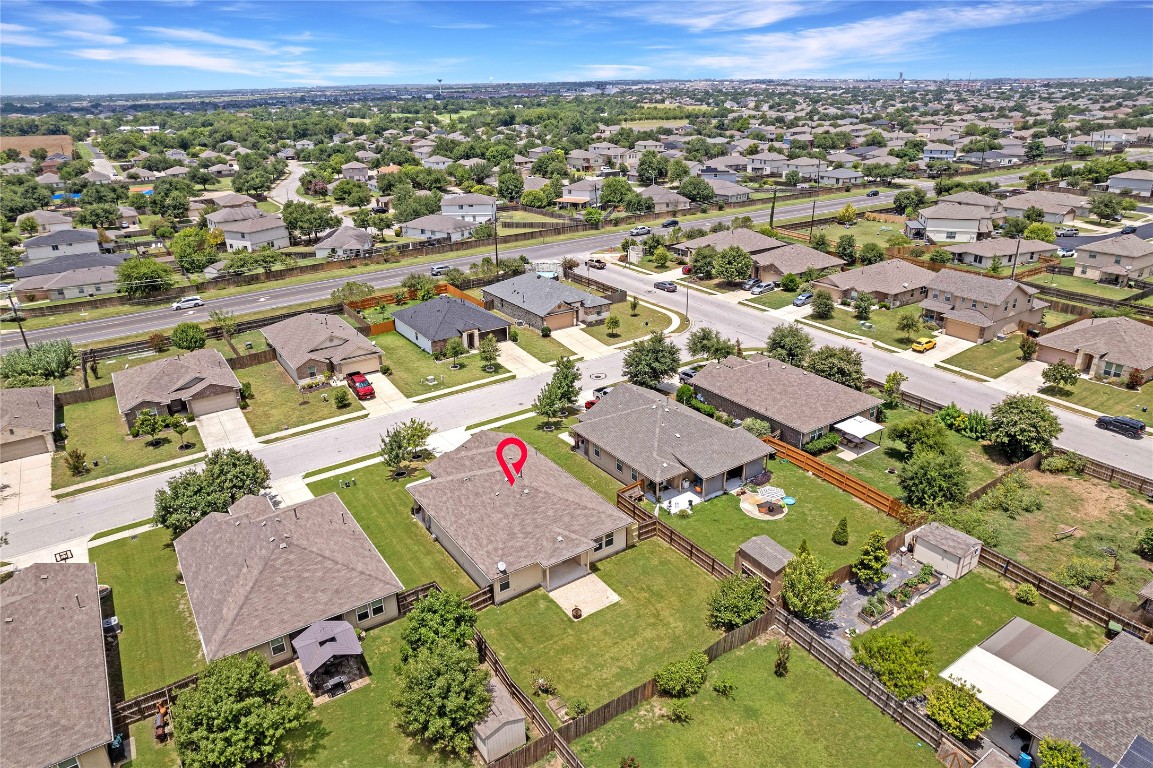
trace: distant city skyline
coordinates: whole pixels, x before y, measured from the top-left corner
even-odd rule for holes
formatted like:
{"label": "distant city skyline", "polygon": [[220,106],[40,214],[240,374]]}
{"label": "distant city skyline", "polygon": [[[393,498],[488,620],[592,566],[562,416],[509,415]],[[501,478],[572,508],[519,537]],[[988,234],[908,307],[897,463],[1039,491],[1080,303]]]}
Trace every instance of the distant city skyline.
{"label": "distant city skyline", "polygon": [[24,94],[93,94],[392,83],[446,83],[585,81],[636,79],[883,78],[933,79],[1153,76],[1153,4],[1127,1],[873,2],[734,0],[730,2],[590,2],[583,0],[548,2],[275,2],[268,0],[59,1],[6,0],[0,20],[0,90],[6,97]]}

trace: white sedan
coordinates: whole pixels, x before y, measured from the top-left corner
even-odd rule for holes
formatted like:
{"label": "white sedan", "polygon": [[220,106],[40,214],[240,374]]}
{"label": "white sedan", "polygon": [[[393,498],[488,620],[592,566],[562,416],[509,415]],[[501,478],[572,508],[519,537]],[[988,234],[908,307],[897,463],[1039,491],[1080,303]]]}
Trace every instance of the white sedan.
{"label": "white sedan", "polygon": [[204,306],[205,302],[198,296],[189,296],[178,300],[172,304],[172,310],[176,310],[191,309]]}

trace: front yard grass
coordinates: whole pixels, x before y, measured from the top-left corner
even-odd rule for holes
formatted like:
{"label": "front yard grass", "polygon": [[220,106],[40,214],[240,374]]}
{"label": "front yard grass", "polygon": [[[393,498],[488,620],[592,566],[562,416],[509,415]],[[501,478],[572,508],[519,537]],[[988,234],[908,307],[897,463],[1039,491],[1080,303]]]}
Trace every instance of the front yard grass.
{"label": "front yard grass", "polygon": [[[794,645],[787,678],[773,674],[777,642],[764,637],[721,657],[709,667],[709,681],[700,693],[684,702],[693,719],[687,724],[674,724],[661,714],[668,704],[663,700],[649,701],[574,743],[574,749],[589,768],[617,768],[623,755],[634,755],[642,766],[669,768],[694,768],[698,766],[772,766],[776,768],[807,768],[811,766],[872,766],[883,764],[889,768],[930,768],[937,764],[933,751],[809,655]],[[724,698],[711,691],[711,683],[723,674],[736,681],[734,696]]]}
{"label": "front yard grass", "polygon": [[[259,437],[292,428],[303,426],[340,415],[362,411],[363,407],[355,397],[350,397],[350,406],[338,410],[332,400],[333,389],[326,389],[303,395],[278,362],[274,361],[239,371],[238,379],[252,384],[253,396],[249,401],[249,407],[243,412],[255,436]],[[329,396],[329,402],[322,400],[322,393]]]}
{"label": "front yard grass", "polygon": [[[770,484],[781,488],[796,501],[781,520],[763,521],[748,516],[741,510],[738,496],[727,494],[694,506],[692,515],[664,514],[662,519],[724,562],[731,562],[739,545],[755,535],[766,534],[791,551],[796,551],[802,540],[807,541],[809,548],[834,568],[855,559],[869,531],[883,530],[887,538],[902,530],[902,525],[896,520],[827,483],[799,469],[795,464],[777,461],[767,466],[773,475]],[[830,539],[842,516],[847,518],[850,535],[849,545],[839,547]]]}
{"label": "front yard grass", "polygon": [[559,438],[577,419],[571,417],[557,424],[557,428],[550,432],[543,431],[546,421],[536,416],[496,427],[494,431],[516,435],[610,502],[615,503],[616,491],[623,485],[611,476],[597,467],[574,450],[570,445]]}
{"label": "front yard grass", "polygon": [[610,335],[604,323],[581,329],[587,334],[607,345],[612,345],[645,337],[655,331],[670,331],[678,324],[671,321],[665,312],[644,304],[638,304],[635,315],[626,301],[612,306],[610,315],[618,318],[622,323],[612,336]]}
{"label": "front yard grass", "polygon": [[[429,355],[398,333],[390,332],[371,337],[383,353],[384,363],[391,367],[390,380],[407,398],[431,393],[453,387],[477,382],[508,373],[507,369],[497,364],[493,372],[486,372],[478,356],[474,354],[458,358],[459,370],[451,370],[451,358],[438,363]],[[436,377],[438,383],[431,385],[424,382],[430,376]]]}
{"label": "front yard grass", "polygon": [[192,424],[184,437],[185,450],[178,449],[182,439],[169,429],[159,433],[154,443],[147,435],[137,438],[130,438],[125,420],[118,411],[114,396],[68,406],[63,409],[68,435],[67,450],[77,449],[85,453],[90,471],[82,476],[75,476],[66,468],[65,451],[57,451],[52,458],[52,488],[56,489],[102,478],[159,463],[182,458],[202,451],[203,447],[197,429]]}
{"label": "front yard grass", "polygon": [[555,361],[562,357],[574,357],[574,352],[562,343],[551,336],[547,338],[541,336],[540,332],[527,326],[516,329],[518,338],[515,343],[539,361],[547,363]]}
{"label": "front yard grass", "polygon": [[746,301],[771,309],[778,309],[790,306],[795,298],[799,295],[799,291],[786,291],[782,289],[778,289],[758,296],[751,297]]}
{"label": "front yard grass", "polygon": [[[179,567],[169,531],[159,527],[133,537],[105,543],[90,549],[88,558],[96,565],[99,583],[111,586],[112,590],[102,605],[105,617],[116,615],[123,628],[117,641],[124,698],[132,698],[193,674],[204,666],[200,643],[184,586],[177,582]],[[114,669],[110,671],[115,693],[117,677]]]}
{"label": "front yard grass", "polygon": [[[721,635],[706,626],[706,600],[718,583],[663,542],[649,540],[595,564],[593,570],[622,600],[576,622],[541,589],[481,612],[478,625],[513,677],[528,692],[536,671],[553,680],[562,699],[584,698],[594,708],[647,680],[668,662],[707,647]],[[542,699],[539,706],[551,717]]]}
{"label": "front yard grass", "polygon": [[[390,468],[381,463],[350,471],[344,476],[314,481],[307,486],[315,496],[336,492],[407,590],[434,580],[445,590],[468,594],[476,590],[477,586],[449,555],[411,515],[413,500],[405,489],[408,484],[428,476],[423,470],[402,479],[394,479]],[[340,479],[356,478],[356,486],[340,488]]]}
{"label": "front yard grass", "polygon": [[1090,279],[1071,275],[1061,275],[1046,273],[1030,278],[1028,282],[1038,287],[1046,286],[1108,299],[1123,300],[1139,292],[1131,289],[1102,284]]}
{"label": "front yard grass", "polygon": [[931,594],[877,629],[869,631],[887,634],[910,632],[931,642],[933,647],[932,661],[934,672],[939,673],[1014,617],[1022,618],[1091,651],[1096,651],[1105,645],[1104,629],[1079,618],[1064,609],[1042,599],[1032,607],[1017,601],[1013,594],[1011,582],[1001,579],[993,570],[979,567],[960,579]]}
{"label": "front yard grass", "polygon": [[985,343],[974,346],[943,361],[944,363],[993,378],[997,378],[1025,364],[1019,348],[1019,343],[1023,336],[1017,332],[1007,337],[1005,341],[991,340]]}
{"label": "front yard grass", "polygon": [[1133,390],[1123,386],[1124,379],[1117,379],[1119,385],[1106,384],[1082,378],[1070,390],[1050,386],[1040,389],[1041,393],[1097,411],[1111,415],[1126,415],[1148,422],[1149,418],[1149,409],[1153,409],[1153,383],[1147,383],[1139,390]]}
{"label": "front yard grass", "polygon": [[809,315],[806,319],[833,329],[872,339],[902,349],[908,349],[916,339],[922,336],[932,336],[931,332],[926,329],[909,334],[897,330],[896,325],[898,318],[903,314],[910,314],[919,317],[921,313],[920,307],[916,305],[907,305],[894,310],[884,310],[874,309],[868,321],[874,325],[873,330],[867,330],[860,326],[852,310],[838,305],[832,318],[825,320],[819,320]]}

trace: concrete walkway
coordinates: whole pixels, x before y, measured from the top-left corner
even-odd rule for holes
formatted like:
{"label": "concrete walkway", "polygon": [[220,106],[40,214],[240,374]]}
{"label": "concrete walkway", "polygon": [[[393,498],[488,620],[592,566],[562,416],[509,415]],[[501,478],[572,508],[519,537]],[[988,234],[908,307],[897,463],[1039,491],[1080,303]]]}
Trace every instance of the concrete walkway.
{"label": "concrete walkway", "polygon": [[230,408],[218,412],[197,417],[196,425],[200,434],[203,446],[206,451],[231,448],[242,450],[249,450],[260,445],[240,408]]}
{"label": "concrete walkway", "polygon": [[990,385],[1003,391],[1013,394],[1026,394],[1035,395],[1041,387],[1045,386],[1041,375],[1047,365],[1039,361],[1033,360],[991,381]]}
{"label": "concrete walkway", "polygon": [[528,377],[550,372],[554,369],[546,363],[541,362],[515,343],[506,341],[498,344],[500,351],[499,364],[515,374],[517,378]]}
{"label": "concrete walkway", "polygon": [[615,350],[586,333],[580,327],[572,327],[553,331],[553,337],[570,349],[577,356],[581,357],[585,360],[591,360],[613,354]]}
{"label": "concrete walkway", "polygon": [[52,453],[43,453],[32,456],[0,463],[0,516],[17,514],[23,511],[54,503],[51,493],[51,474]]}

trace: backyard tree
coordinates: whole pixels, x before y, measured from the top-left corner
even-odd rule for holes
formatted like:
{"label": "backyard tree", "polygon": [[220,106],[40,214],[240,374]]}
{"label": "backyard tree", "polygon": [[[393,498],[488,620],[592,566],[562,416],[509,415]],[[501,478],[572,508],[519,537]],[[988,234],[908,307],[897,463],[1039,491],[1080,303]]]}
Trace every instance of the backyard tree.
{"label": "backyard tree", "polygon": [[744,249],[734,245],[724,249],[716,256],[714,271],[715,277],[730,283],[736,283],[748,279],[753,269],[753,259]]}
{"label": "backyard tree", "polygon": [[1137,553],[1146,560],[1153,560],[1153,527],[1147,527],[1141,531],[1138,537],[1136,549]]}
{"label": "backyard tree", "polygon": [[1050,387],[1068,390],[1074,388],[1079,379],[1079,374],[1076,368],[1064,360],[1059,359],[1045,367],[1041,374],[1042,380]]}
{"label": "backyard tree", "polygon": [[219,259],[219,246],[223,241],[223,232],[194,226],[178,231],[172,241],[171,248],[175,260],[185,272],[195,273],[202,272],[206,267]]}
{"label": "backyard tree", "polygon": [[35,234],[39,229],[39,225],[36,220],[36,219],[31,216],[25,216],[20,218],[18,224],[18,228],[21,233],[28,236]]}
{"label": "backyard tree", "polygon": [[911,456],[916,449],[922,447],[938,452],[946,450],[948,446],[948,431],[939,418],[928,414],[918,413],[890,427],[888,435],[904,444],[906,457]]}
{"label": "backyard tree", "polygon": [[810,241],[810,247],[818,251],[827,252],[830,246],[830,243],[827,235],[824,230],[818,230],[812,237]]}
{"label": "backyard tree", "polygon": [[870,632],[852,638],[853,659],[856,663],[872,672],[888,690],[900,699],[904,700],[923,693],[931,672],[932,645],[928,641],[912,633],[898,634]]}
{"label": "backyard tree", "polygon": [[857,248],[855,238],[852,234],[845,234],[838,237],[834,250],[836,255],[850,265],[856,263],[857,253]]}
{"label": "backyard tree", "polygon": [[713,360],[720,361],[735,353],[736,347],[732,341],[724,337],[712,327],[702,326],[691,332],[686,344],[686,349],[692,357],[703,357]]}
{"label": "backyard tree", "polygon": [[332,291],[331,296],[332,301],[336,303],[345,303],[370,297],[376,292],[376,288],[370,284],[361,282],[349,281],[344,283],[341,287]]}
{"label": "backyard tree", "polygon": [[1030,336],[1026,335],[1021,338],[1018,346],[1021,353],[1022,360],[1027,361],[1031,360],[1037,353],[1039,346],[1037,340]]}
{"label": "backyard tree", "polygon": [[[811,304],[811,314],[816,319],[827,320],[833,317],[835,310],[835,303],[830,292],[823,290],[818,290],[814,294]],[[784,287],[782,279],[782,288]]]}
{"label": "backyard tree", "polygon": [[491,708],[492,696],[488,689],[490,674],[478,666],[476,649],[445,641],[418,651],[398,669],[399,687],[394,703],[398,711],[401,729],[408,735],[426,742],[439,752],[464,758],[473,750],[472,727],[485,717]]}
{"label": "backyard tree", "polygon": [[421,650],[434,647],[439,643],[446,642],[458,648],[466,647],[472,641],[478,613],[461,596],[454,593],[432,590],[419,600],[407,616],[407,622],[401,634],[401,639],[404,644],[401,650],[402,661],[406,661]]}
{"label": "backyard tree", "polygon": [[589,207],[583,213],[583,221],[590,226],[596,227],[600,225],[604,218],[604,213],[599,208]]}
{"label": "backyard tree", "polygon": [[273,764],[283,759],[286,739],[310,720],[313,699],[299,683],[291,682],[287,676],[272,672],[267,661],[258,654],[254,654],[230,656],[211,663],[201,672],[195,685],[184,690],[172,706],[172,720],[175,744],[181,763],[189,768],[230,768],[238,765]]}
{"label": "backyard tree", "polygon": [[815,351],[809,357],[805,366],[809,371],[822,377],[859,391],[863,389],[863,360],[860,352],[846,347],[825,346]]}
{"label": "backyard tree", "polygon": [[872,310],[875,305],[875,301],[872,295],[863,291],[853,303],[854,313],[854,317],[859,320],[865,321],[869,320]]}
{"label": "backyard tree", "polygon": [[991,409],[989,437],[993,444],[1005,451],[1012,461],[1020,461],[1035,453],[1046,453],[1052,449],[1053,440],[1061,434],[1062,426],[1051,409],[1041,398],[1031,395],[1009,395]]}
{"label": "backyard tree", "polygon": [[914,451],[911,458],[901,466],[898,475],[898,482],[905,496],[905,502],[914,508],[931,511],[946,508],[964,501],[968,490],[967,471],[959,452],[951,448],[939,452],[923,445]]}
{"label": "backyard tree", "polygon": [[867,242],[861,246],[858,256],[859,263],[866,266],[882,262],[885,258],[885,254],[883,249],[878,243],[872,242]]}
{"label": "backyard tree", "polygon": [[493,334],[489,333],[482,338],[479,345],[479,357],[484,366],[486,371],[492,371],[494,367],[499,359],[501,352],[499,345]]}
{"label": "backyard tree", "polygon": [[842,517],[834,531],[832,537],[832,542],[840,546],[844,546],[848,544],[849,540],[849,531],[847,517]]}
{"label": "backyard tree", "polygon": [[789,292],[794,292],[799,289],[801,280],[796,274],[791,273],[787,273],[782,276],[780,283],[782,290]]}
{"label": "backyard tree", "polygon": [[850,203],[846,203],[838,212],[836,215],[836,219],[838,223],[845,225],[853,224],[856,220],[858,215],[857,209]]}
{"label": "backyard tree", "polygon": [[443,349],[443,353],[446,357],[450,357],[454,360],[452,367],[455,371],[459,366],[458,360],[460,356],[467,355],[469,351],[462,340],[458,337],[452,337],[445,345]]}
{"label": "backyard tree", "polygon": [[941,726],[943,730],[958,739],[968,740],[977,738],[981,732],[989,728],[992,723],[992,710],[979,700],[977,688],[951,675],[948,680],[937,683],[929,688],[926,705],[926,713]]}
{"label": "backyard tree", "polygon": [[405,276],[401,284],[401,288],[411,296],[421,301],[425,301],[435,298],[436,281],[429,275],[423,273],[413,272]]}
{"label": "backyard tree", "polygon": [[823,621],[828,620],[840,603],[841,587],[828,581],[828,571],[823,562],[809,551],[808,546],[803,543],[791,561],[784,568],[782,595],[789,611],[803,619]]}
{"label": "backyard tree", "polygon": [[582,374],[573,359],[566,356],[558,359],[550,382],[556,396],[565,408],[575,406],[580,394],[579,382]]}
{"label": "backyard tree", "polygon": [[653,332],[649,337],[634,344],[626,354],[623,363],[623,371],[630,383],[653,389],[659,386],[665,379],[674,374],[680,365],[680,349],[673,343],[666,340],[663,332]]}
{"label": "backyard tree", "polygon": [[886,576],[884,569],[889,563],[889,554],[886,547],[886,539],[883,531],[876,530],[869,533],[862,547],[858,558],[853,565],[853,573],[863,584],[874,585],[884,583]]}
{"label": "backyard tree", "polygon": [[617,316],[610,314],[605,320],[605,326],[608,336],[616,338],[619,334],[617,332],[621,325],[621,320]]}
{"label": "backyard tree", "polygon": [[804,367],[812,351],[813,345],[812,337],[796,322],[790,324],[777,326],[770,334],[766,342],[766,355],[796,367]]}
{"label": "backyard tree", "polygon": [[708,203],[712,201],[715,194],[713,188],[703,179],[695,177],[690,177],[682,180],[679,186],[678,191],[681,195],[696,203]]}
{"label": "backyard tree", "polygon": [[116,267],[118,290],[130,298],[139,298],[170,290],[176,284],[176,278],[172,270],[168,265],[159,263],[155,259],[142,257],[128,258]]}
{"label": "backyard tree", "polygon": [[1042,222],[1044,219],[1044,212],[1039,206],[1029,206],[1024,211],[1021,216],[1027,223],[1033,223]]}
{"label": "backyard tree", "polygon": [[729,631],[743,625],[764,613],[767,596],[762,582],[758,579],[739,574],[735,574],[722,580],[715,591],[707,598],[709,625],[713,628]]}
{"label": "backyard tree", "polygon": [[796,187],[801,181],[801,174],[796,169],[788,171],[784,174],[783,179],[784,183],[788,186]]}
{"label": "backyard tree", "polygon": [[1015,238],[1022,238],[1029,224],[1030,223],[1019,217],[1007,217],[1002,221],[1001,233],[1004,237]]}
{"label": "backyard tree", "polygon": [[220,328],[222,334],[225,339],[229,338],[236,332],[238,323],[233,312],[226,310],[211,310],[209,314],[211,319],[216,327]]}
{"label": "backyard tree", "polygon": [[1070,741],[1051,737],[1047,737],[1040,740],[1038,747],[1038,757],[1041,765],[1045,768],[1093,768],[1093,764],[1088,760],[1080,747]]}
{"label": "backyard tree", "polygon": [[947,264],[953,261],[953,255],[948,251],[943,248],[934,248],[929,254],[928,258],[930,262],[940,264]]}
{"label": "backyard tree", "polygon": [[198,324],[191,322],[182,322],[176,326],[171,335],[172,345],[178,348],[191,351],[203,348],[207,340],[207,334]]}

